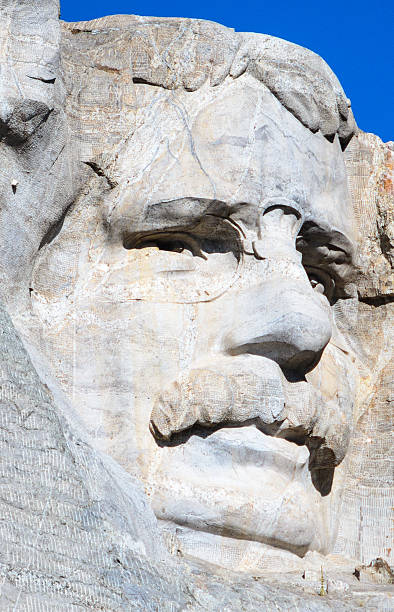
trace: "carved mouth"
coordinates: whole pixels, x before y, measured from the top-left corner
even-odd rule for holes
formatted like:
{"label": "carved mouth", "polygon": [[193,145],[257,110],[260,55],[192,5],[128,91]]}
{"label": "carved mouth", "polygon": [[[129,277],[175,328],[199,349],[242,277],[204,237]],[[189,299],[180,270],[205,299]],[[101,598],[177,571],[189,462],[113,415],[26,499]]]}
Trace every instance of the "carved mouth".
{"label": "carved mouth", "polygon": [[348,445],[349,431],[349,420],[339,402],[327,401],[318,389],[306,381],[292,381],[290,376],[286,377],[276,363],[263,357],[248,354],[235,357],[218,357],[209,364],[183,372],[179,378],[168,386],[156,401],[151,415],[150,428],[159,446],[177,446],[186,443],[191,436],[207,437],[220,429],[237,428],[253,425],[266,435],[283,438],[300,446],[306,445],[310,453],[309,467],[313,484],[322,496],[330,493],[335,467],[342,461]]}
{"label": "carved mouth", "polygon": [[163,468],[156,476],[152,504],[157,518],[193,531],[239,540],[253,541],[274,548],[285,549],[302,557],[310,549],[325,549],[324,535],[320,526],[321,517],[316,516],[316,506],[319,502],[319,494],[314,490],[308,470],[309,453],[305,446],[298,446],[283,439],[266,435],[251,425],[229,429],[224,427],[204,436],[191,435],[189,440],[181,446],[163,449]]}

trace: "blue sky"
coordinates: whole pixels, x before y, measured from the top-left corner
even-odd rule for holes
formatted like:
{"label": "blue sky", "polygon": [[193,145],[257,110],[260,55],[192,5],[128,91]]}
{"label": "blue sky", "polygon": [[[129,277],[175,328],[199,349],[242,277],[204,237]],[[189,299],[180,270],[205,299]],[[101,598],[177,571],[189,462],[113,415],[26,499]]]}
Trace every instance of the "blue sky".
{"label": "blue sky", "polygon": [[394,0],[259,0],[243,0],[239,2],[227,2],[223,0],[200,0],[189,5],[179,0],[168,0],[160,3],[154,0],[61,0],[61,18],[67,21],[87,20],[109,14],[130,14],[164,16],[191,17],[213,20],[240,31],[260,32],[277,36],[309,48],[323,57],[338,76],[347,95],[352,101],[353,110],[359,127],[365,131],[376,133],[385,141],[394,139]]}

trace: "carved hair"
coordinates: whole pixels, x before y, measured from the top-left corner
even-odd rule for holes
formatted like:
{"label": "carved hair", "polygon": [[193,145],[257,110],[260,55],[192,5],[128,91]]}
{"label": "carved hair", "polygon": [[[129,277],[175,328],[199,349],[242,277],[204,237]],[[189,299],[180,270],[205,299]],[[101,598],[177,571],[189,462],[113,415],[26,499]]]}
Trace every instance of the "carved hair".
{"label": "carved hair", "polygon": [[85,22],[63,24],[63,49],[73,60],[97,69],[120,74],[129,73],[134,83],[144,83],[170,89],[183,88],[188,91],[196,91],[207,81],[214,87],[222,83],[227,77],[237,78],[246,72],[264,84],[281,103],[288,110],[304,125],[313,132],[320,131],[330,141],[338,134],[343,150],[357,129],[348,100],[337,78],[325,62],[316,54],[295,44],[268,35],[241,33],[212,22],[186,19],[127,16],[123,15]]}

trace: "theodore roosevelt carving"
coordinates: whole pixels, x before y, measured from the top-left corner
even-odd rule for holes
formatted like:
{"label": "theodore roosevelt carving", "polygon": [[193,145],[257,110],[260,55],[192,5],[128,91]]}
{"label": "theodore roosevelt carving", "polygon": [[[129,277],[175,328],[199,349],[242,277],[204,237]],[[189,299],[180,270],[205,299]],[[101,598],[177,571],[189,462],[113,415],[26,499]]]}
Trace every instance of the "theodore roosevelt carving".
{"label": "theodore roosevelt carving", "polygon": [[335,470],[346,454],[352,425],[355,373],[350,355],[337,330],[331,307],[347,297],[352,270],[355,234],[342,152],[355,130],[350,105],[333,73],[316,54],[264,35],[241,35],[212,24],[182,31],[177,20],[124,20],[123,30],[114,20],[113,27],[92,31],[64,26],[61,58],[70,156],[78,171],[63,174],[73,195],[64,212],[42,237],[30,277],[31,340],[47,358],[54,377],[97,448],[105,452],[142,481],[156,515],[167,529],[174,525],[186,540],[205,533],[216,543],[221,537],[256,542],[303,555],[309,550],[331,551],[335,537],[334,502]]}

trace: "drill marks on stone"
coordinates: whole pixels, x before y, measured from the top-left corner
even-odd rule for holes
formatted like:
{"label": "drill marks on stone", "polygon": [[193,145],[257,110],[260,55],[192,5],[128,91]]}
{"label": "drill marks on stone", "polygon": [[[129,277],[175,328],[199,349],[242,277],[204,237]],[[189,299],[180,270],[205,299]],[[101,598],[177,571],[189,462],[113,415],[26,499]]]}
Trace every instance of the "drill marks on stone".
{"label": "drill marks on stone", "polygon": [[[114,516],[111,504],[126,493],[119,488],[109,504],[102,496],[103,465],[87,446],[67,431],[66,423],[58,421],[47,392],[43,390],[4,314],[0,311],[0,317],[3,328],[3,353],[8,355],[7,361],[2,365],[2,375],[22,369],[24,375],[22,380],[13,380],[14,414],[2,405],[2,426],[13,430],[15,443],[8,438],[7,450],[3,449],[2,480],[12,478],[13,485],[0,484],[0,506],[4,504],[1,514],[4,520],[12,521],[1,527],[2,550],[5,563],[0,570],[4,577],[3,589],[15,584],[12,599],[12,611],[22,609],[28,592],[38,590],[48,605],[56,594],[61,594],[62,607],[78,601],[81,606],[101,605],[108,609],[118,609],[127,592],[128,572],[134,573],[141,588],[132,597],[132,606],[142,597],[144,609],[151,610],[151,602],[156,599],[153,584],[157,584],[158,600],[167,608],[166,600],[175,601],[170,593],[161,600],[166,589],[165,580],[141,553],[152,546],[152,542],[132,538],[141,520],[148,526],[150,520],[145,506],[139,507],[138,495],[133,499],[135,524],[132,528],[124,502],[118,520]],[[124,556],[124,566],[115,570],[113,555]],[[179,588],[176,584],[170,589],[174,596]],[[28,482],[32,482],[32,490],[26,490]],[[18,409],[23,404],[23,418]],[[112,536],[108,530],[113,520]],[[152,594],[146,599],[145,594],[148,590]],[[17,368],[11,367],[15,358]],[[132,494],[130,487],[126,495]],[[49,442],[51,449],[45,449]],[[106,531],[101,530],[104,523]]]}
{"label": "drill marks on stone", "polygon": [[190,127],[186,109],[185,109],[180,100],[175,101],[175,96],[173,96],[173,101],[169,103],[171,103],[177,111],[181,119],[186,130],[189,142],[190,150],[193,157],[197,162],[202,172],[207,178],[211,186],[212,190],[212,199],[216,199],[216,188],[214,183],[212,179],[207,171],[203,166],[197,153],[192,132]]}
{"label": "drill marks on stone", "polygon": [[389,279],[391,273],[380,243],[380,220],[392,208],[392,191],[384,189],[384,177],[392,171],[390,161],[385,169],[385,158],[389,160],[392,154],[390,148],[373,135],[360,133],[351,143],[345,154],[354,208],[360,231],[357,263],[359,276],[357,280],[359,301],[351,300],[353,307],[345,308],[345,303],[338,319],[339,327],[353,348],[359,370],[361,374],[356,407],[356,426],[346,462],[347,472],[342,507],[338,510],[339,530],[335,552],[363,559],[366,564],[383,550],[387,559],[392,558],[393,551],[388,542],[390,538],[389,516],[392,505],[392,442],[390,429],[392,425],[392,408],[390,404],[390,376],[392,382],[391,350],[390,341],[393,324],[390,304],[383,304],[376,309],[368,300],[385,300],[392,290]]}
{"label": "drill marks on stone", "polygon": [[241,188],[244,184],[248,177],[250,170],[250,163],[252,158],[254,145],[258,136],[256,131],[257,121],[259,117],[262,113],[262,98],[265,92],[258,92],[258,97],[257,102],[255,106],[255,111],[254,116],[250,118],[250,123],[248,137],[247,141],[245,144],[245,152],[243,151],[245,157],[246,150],[246,146],[249,145],[247,150],[248,154],[247,161],[245,158],[244,169],[241,175],[239,183],[229,203],[235,203]]}

